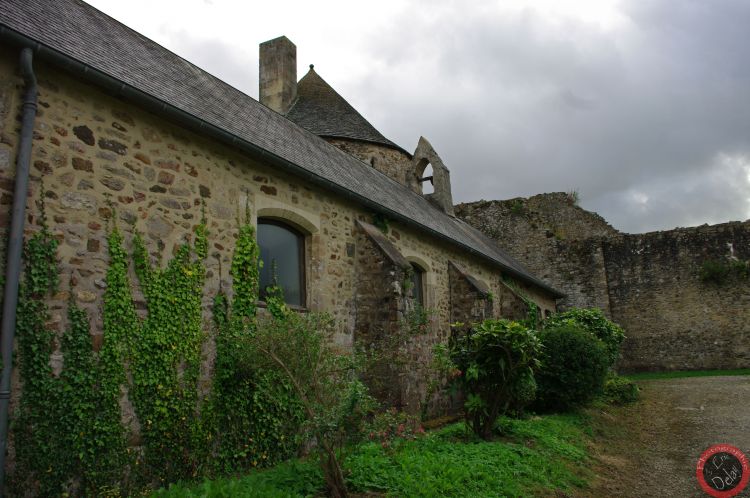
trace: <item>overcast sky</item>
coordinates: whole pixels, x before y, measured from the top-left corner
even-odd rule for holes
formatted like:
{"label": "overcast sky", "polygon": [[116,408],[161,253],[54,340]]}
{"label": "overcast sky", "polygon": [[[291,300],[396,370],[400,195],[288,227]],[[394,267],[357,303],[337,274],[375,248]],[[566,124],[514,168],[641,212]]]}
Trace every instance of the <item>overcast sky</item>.
{"label": "overcast sky", "polygon": [[177,2],[146,0],[89,0],[96,7],[250,95],[258,96],[258,43],[284,34],[297,45],[299,78],[310,65],[386,136],[411,152],[422,134],[431,142],[451,171],[454,201],[502,199],[554,191],[578,191],[583,207],[598,212],[621,231],[638,232],[750,218],[750,0],[547,0],[479,2],[443,1],[275,1],[184,0]]}

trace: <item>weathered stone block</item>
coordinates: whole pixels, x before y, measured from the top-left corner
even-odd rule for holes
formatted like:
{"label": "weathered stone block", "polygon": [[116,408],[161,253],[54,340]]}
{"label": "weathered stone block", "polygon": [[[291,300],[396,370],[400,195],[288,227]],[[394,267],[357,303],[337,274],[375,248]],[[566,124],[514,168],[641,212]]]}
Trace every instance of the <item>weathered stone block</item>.
{"label": "weathered stone block", "polygon": [[84,125],[80,125],[73,128],[73,132],[76,137],[80,140],[87,145],[91,146],[95,145],[95,140],[94,135],[92,131],[89,127]]}
{"label": "weathered stone block", "polygon": [[127,152],[127,146],[117,141],[113,140],[106,139],[100,138],[98,142],[100,148],[111,151],[119,155],[125,155]]}

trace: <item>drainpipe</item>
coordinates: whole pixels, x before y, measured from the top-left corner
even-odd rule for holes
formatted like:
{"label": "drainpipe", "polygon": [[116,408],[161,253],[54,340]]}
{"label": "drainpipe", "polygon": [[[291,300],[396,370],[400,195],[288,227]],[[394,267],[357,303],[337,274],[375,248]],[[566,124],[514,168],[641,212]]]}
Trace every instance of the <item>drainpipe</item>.
{"label": "drainpipe", "polygon": [[0,332],[0,347],[2,355],[2,373],[0,377],[0,496],[4,494],[5,462],[6,458],[9,409],[11,386],[12,357],[16,320],[23,240],[27,196],[29,177],[29,167],[34,126],[37,109],[37,84],[33,69],[33,52],[31,48],[23,48],[20,57],[20,66],[25,85],[25,92],[22,107],[22,123],[16,167],[15,186],[7,257],[2,320]]}

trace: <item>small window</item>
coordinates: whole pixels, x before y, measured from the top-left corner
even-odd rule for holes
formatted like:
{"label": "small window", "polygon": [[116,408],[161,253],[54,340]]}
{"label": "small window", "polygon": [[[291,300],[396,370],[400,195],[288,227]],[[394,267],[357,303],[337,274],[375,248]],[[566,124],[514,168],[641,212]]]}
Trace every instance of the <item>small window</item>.
{"label": "small window", "polygon": [[265,299],[265,289],[273,283],[275,277],[277,283],[283,290],[286,303],[292,305],[305,306],[304,243],[304,236],[297,230],[279,221],[270,219],[258,219],[257,239],[260,250],[260,258],[263,262],[263,266],[260,270],[259,293],[261,299]]}
{"label": "small window", "polygon": [[415,264],[412,263],[412,268],[413,270],[411,278],[411,289],[412,297],[416,303],[424,307],[424,270]]}
{"label": "small window", "polygon": [[428,163],[425,168],[422,174],[422,178],[419,180],[421,184],[422,190],[422,194],[426,195],[434,193],[434,176],[432,165]]}

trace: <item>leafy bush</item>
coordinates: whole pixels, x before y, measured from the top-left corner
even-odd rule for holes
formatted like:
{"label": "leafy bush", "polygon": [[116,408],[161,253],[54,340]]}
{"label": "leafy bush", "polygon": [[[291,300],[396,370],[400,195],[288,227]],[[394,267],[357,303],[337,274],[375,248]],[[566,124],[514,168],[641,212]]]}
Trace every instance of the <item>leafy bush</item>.
{"label": "leafy bush", "polygon": [[524,409],[536,399],[538,386],[534,375],[531,370],[526,370],[517,377],[512,387],[512,400],[509,408],[509,412],[514,415],[519,416],[523,415]]}
{"label": "leafy bush", "polygon": [[314,440],[329,495],[335,497],[348,496],[342,468],[345,448],[351,447],[363,438],[365,421],[374,407],[374,402],[363,383],[358,379],[358,356],[339,352],[333,340],[334,322],[328,315],[312,313],[304,315],[292,312],[287,312],[279,316],[270,316],[259,318],[256,332],[245,337],[248,356],[245,361],[259,369],[274,372],[286,378],[291,384],[302,405],[305,415],[303,429],[307,438]]}
{"label": "leafy bush", "polygon": [[579,328],[591,334],[596,338],[602,341],[607,351],[608,362],[608,366],[612,367],[620,356],[620,347],[625,338],[624,330],[617,324],[607,319],[600,309],[576,309],[578,308],[555,314],[545,320],[543,327],[546,329],[558,328],[562,326]]}
{"label": "leafy bush", "polygon": [[466,395],[465,410],[466,422],[475,434],[485,439],[490,439],[495,422],[499,416],[523,403],[522,398],[527,400],[529,387],[528,377],[533,375],[533,371],[538,365],[538,357],[541,351],[541,345],[535,331],[520,323],[503,319],[495,320],[490,319],[483,322],[467,332],[454,338],[447,351],[449,360],[446,365],[454,381]]}
{"label": "leafy bush", "polygon": [[583,329],[569,325],[552,328],[545,328],[540,335],[544,350],[541,369],[537,372],[538,393],[537,406],[543,410],[559,410],[564,411],[577,406],[586,404],[602,392],[604,382],[609,366],[608,350],[602,342]]}
{"label": "leafy bush", "polygon": [[700,272],[700,281],[718,284],[722,284],[729,275],[730,269],[728,265],[722,261],[708,260],[701,265]]}
{"label": "leafy bush", "polygon": [[634,402],[638,400],[640,391],[636,383],[630,379],[620,376],[614,374],[610,374],[604,384],[603,399],[611,404],[622,405]]}

